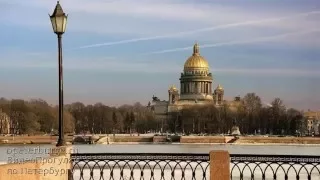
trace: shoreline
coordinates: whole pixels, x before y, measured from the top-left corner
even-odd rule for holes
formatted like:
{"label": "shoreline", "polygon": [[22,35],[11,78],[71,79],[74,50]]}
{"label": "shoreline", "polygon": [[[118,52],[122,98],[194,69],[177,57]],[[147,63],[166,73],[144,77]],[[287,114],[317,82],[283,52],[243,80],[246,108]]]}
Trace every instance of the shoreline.
{"label": "shoreline", "polygon": [[[228,136],[183,136],[175,138],[169,143],[166,136],[115,136],[117,137],[100,136],[99,141],[93,144],[102,144],[106,145],[111,144],[153,144],[160,145],[158,144],[179,145],[235,145],[233,146],[242,145],[249,145],[253,146],[256,145],[261,146],[265,145],[272,146],[320,146],[320,137],[266,137],[254,136],[250,137],[242,136],[236,138]],[[58,137],[42,136],[17,136],[13,138],[4,137],[0,137],[0,146],[29,145],[55,145],[57,141]],[[70,136],[66,137],[66,141],[71,145],[74,138]],[[75,145],[86,144],[85,141],[81,141],[73,144]]]}
{"label": "shoreline", "polygon": [[[320,148],[320,144],[305,144],[289,143],[285,144],[287,143],[177,143],[179,142],[173,143],[162,143],[144,142],[114,142],[110,144],[102,144],[105,145],[137,145],[141,144],[141,145],[145,144],[152,145],[162,145],[160,144],[169,145],[226,145],[239,146],[237,145],[243,146],[241,145],[252,146],[254,145],[261,146],[265,145],[270,146],[319,146]],[[78,144],[76,145],[80,145],[82,144]]]}
{"label": "shoreline", "polygon": [[[171,143],[163,142],[113,142],[109,144],[106,143],[102,144],[80,144],[82,143],[76,144],[68,143],[68,146],[81,145],[106,145],[219,145],[238,146],[319,146],[320,148],[320,144],[312,144],[292,143],[183,143],[175,142]],[[27,145],[25,146],[34,145],[53,145],[57,144],[54,142],[50,142],[32,143],[23,143],[16,142],[14,143],[0,143],[0,147],[3,146],[13,146],[18,145],[16,146]]]}

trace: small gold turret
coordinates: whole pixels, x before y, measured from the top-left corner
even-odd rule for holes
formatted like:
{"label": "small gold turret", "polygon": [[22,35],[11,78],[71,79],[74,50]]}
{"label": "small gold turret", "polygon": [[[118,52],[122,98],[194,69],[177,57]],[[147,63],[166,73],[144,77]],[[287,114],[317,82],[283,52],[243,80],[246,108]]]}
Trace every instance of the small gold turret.
{"label": "small gold turret", "polygon": [[169,89],[169,90],[174,91],[176,91],[178,89],[174,86],[176,85],[171,85]]}
{"label": "small gold turret", "polygon": [[219,83],[216,89],[219,90],[224,90],[224,89]]}

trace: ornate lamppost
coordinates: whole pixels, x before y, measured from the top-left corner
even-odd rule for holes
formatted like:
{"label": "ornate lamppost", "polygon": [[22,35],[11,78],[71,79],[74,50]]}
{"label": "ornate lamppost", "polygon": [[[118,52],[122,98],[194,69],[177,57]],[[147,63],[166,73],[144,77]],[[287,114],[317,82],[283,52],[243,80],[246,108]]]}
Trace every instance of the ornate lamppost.
{"label": "ornate lamppost", "polygon": [[62,50],[62,43],[61,38],[62,40],[62,35],[65,31],[66,29],[67,19],[67,15],[64,13],[62,8],[58,1],[57,0],[57,4],[52,15],[50,17],[51,22],[54,33],[57,34],[58,40],[58,49],[59,79],[59,136],[58,141],[56,146],[63,146],[65,145],[64,132],[63,109],[63,79]]}

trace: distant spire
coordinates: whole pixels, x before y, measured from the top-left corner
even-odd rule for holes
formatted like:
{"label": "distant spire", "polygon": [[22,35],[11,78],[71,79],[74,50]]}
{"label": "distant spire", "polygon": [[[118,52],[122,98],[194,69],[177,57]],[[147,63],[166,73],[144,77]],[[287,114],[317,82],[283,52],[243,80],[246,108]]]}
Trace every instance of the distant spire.
{"label": "distant spire", "polygon": [[200,55],[199,48],[199,46],[197,42],[194,44],[193,51],[193,55]]}

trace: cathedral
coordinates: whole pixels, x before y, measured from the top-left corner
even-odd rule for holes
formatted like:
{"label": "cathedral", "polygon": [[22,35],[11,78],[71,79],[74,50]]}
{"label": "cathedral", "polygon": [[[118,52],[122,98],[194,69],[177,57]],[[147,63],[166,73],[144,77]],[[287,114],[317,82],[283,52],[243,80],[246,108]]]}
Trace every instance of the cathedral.
{"label": "cathedral", "polygon": [[148,107],[150,107],[158,120],[168,120],[170,113],[177,112],[186,107],[192,105],[198,105],[213,104],[219,107],[226,103],[234,107],[240,101],[240,97],[236,97],[234,101],[228,102],[224,100],[224,89],[219,83],[213,90],[213,77],[209,67],[209,63],[205,58],[200,55],[200,51],[198,43],[196,43],[193,48],[193,52],[191,56],[187,59],[184,65],[183,71],[180,77],[180,92],[173,84],[168,90],[168,101],[161,100],[157,97],[153,96],[152,104],[150,101]]}

